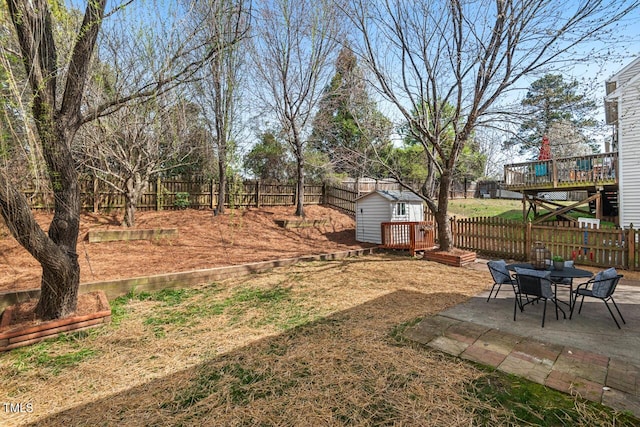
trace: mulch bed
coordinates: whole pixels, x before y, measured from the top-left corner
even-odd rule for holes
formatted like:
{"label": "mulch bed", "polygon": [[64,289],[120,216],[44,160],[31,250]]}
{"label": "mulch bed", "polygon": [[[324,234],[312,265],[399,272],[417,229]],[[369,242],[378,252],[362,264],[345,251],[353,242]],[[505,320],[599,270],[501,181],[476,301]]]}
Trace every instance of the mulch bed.
{"label": "mulch bed", "polygon": [[14,349],[37,343],[43,340],[55,337],[63,333],[69,333],[100,326],[110,321],[111,311],[109,303],[103,290],[79,295],[76,312],[64,318],[44,321],[36,317],[35,310],[38,300],[29,300],[6,308],[1,315],[0,326],[0,352]]}
{"label": "mulch bed", "polygon": [[[295,207],[269,207],[257,209],[227,209],[226,213],[217,216],[209,210],[151,211],[136,213],[136,229],[174,228],[178,230],[178,237],[133,241],[122,241],[90,243],[86,240],[89,230],[125,230],[120,224],[122,217],[121,213],[103,214],[84,213],[81,217],[81,228],[78,243],[78,252],[81,271],[81,283],[128,278],[241,264],[307,255],[328,253],[374,246],[355,242],[355,222],[351,217],[334,209],[312,205],[305,208],[307,222],[319,221],[312,227],[286,229],[277,225],[275,219],[293,221],[301,219],[294,215]],[[40,287],[41,268],[35,259],[11,237],[5,225],[0,219],[0,292],[13,290],[36,289]],[[46,231],[53,214],[45,212],[36,212],[36,219]]]}

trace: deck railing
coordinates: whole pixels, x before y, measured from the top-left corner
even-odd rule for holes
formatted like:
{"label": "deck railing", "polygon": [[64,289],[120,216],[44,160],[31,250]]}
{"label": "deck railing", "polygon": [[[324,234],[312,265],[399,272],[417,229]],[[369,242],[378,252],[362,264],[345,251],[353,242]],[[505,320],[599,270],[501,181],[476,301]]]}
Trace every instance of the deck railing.
{"label": "deck railing", "polygon": [[604,153],[598,154],[545,160],[505,165],[504,170],[505,186],[510,189],[534,188],[538,189],[588,186],[597,185],[612,185],[618,183],[617,172],[618,153]]}
{"label": "deck railing", "polygon": [[385,222],[381,223],[381,232],[382,242],[381,247],[389,249],[409,249],[411,256],[415,255],[415,251],[431,249],[435,246],[435,231],[433,222],[423,221],[421,222]]}

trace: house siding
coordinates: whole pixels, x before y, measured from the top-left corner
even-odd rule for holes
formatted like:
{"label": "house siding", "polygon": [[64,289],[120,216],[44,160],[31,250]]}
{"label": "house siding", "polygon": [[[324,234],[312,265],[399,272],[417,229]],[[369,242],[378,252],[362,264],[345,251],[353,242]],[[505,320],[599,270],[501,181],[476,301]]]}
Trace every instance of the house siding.
{"label": "house siding", "polygon": [[[618,107],[619,115],[619,177],[620,225],[625,227],[632,224],[636,227],[640,226],[640,177],[640,169],[639,165],[640,157],[640,80],[636,79],[629,84],[621,88]],[[632,76],[628,73],[633,70],[637,76],[640,72],[640,61],[623,74],[630,77],[625,80],[629,81]]]}
{"label": "house siding", "polygon": [[640,60],[636,60],[630,64],[627,68],[622,70],[616,77],[615,79],[617,82],[617,87],[622,87],[628,82],[639,74],[640,74]]}

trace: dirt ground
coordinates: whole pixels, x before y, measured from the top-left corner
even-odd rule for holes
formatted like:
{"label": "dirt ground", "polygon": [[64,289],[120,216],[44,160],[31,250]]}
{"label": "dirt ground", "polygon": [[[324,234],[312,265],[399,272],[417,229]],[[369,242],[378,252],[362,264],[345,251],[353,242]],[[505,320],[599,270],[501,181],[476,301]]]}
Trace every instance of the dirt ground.
{"label": "dirt ground", "polygon": [[[124,229],[120,224],[122,213],[104,214],[86,213],[82,215],[78,247],[82,283],[209,268],[338,251],[366,247],[355,241],[355,224],[352,218],[334,209],[321,206],[306,206],[306,220],[327,219],[326,225],[307,228],[285,229],[277,225],[275,221],[283,219],[296,219],[294,207],[270,207],[257,209],[229,210],[223,215],[215,216],[212,211],[185,210],[181,211],[137,212],[135,229],[178,228],[178,238],[141,241],[91,243],[86,238],[89,230],[101,230]],[[0,292],[22,289],[39,289],[41,269],[36,260],[11,237],[4,223],[0,222]],[[35,217],[46,231],[52,216],[50,212],[37,212]]]}

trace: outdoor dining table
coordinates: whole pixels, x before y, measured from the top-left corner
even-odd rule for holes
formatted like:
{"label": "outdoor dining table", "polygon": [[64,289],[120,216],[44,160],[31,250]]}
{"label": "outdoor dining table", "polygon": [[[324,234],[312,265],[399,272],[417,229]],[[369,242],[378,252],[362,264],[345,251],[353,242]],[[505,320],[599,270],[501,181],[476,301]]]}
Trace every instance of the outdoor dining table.
{"label": "outdoor dining table", "polygon": [[[573,299],[573,279],[580,278],[590,278],[594,275],[590,271],[572,267],[565,267],[561,270],[555,270],[552,266],[548,266],[546,270],[551,272],[550,276],[552,282],[556,285],[565,286],[569,286],[569,310],[573,307],[574,300]],[[515,271],[516,267],[530,269],[534,269],[534,265],[527,263],[513,263],[506,266],[509,271]],[[572,280],[564,283],[563,279],[571,278]],[[559,301],[565,303],[564,301]]]}

